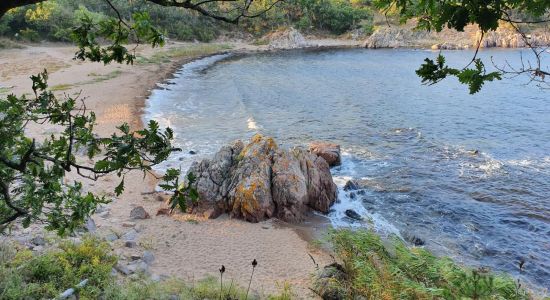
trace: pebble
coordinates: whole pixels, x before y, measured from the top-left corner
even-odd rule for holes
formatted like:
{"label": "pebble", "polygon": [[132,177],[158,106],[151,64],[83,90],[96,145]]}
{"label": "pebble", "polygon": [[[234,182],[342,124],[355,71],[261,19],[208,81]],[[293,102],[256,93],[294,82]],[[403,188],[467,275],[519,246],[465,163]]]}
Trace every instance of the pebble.
{"label": "pebble", "polygon": [[114,233],[110,233],[105,236],[105,240],[109,241],[107,242],[112,242],[118,239],[118,236]]}
{"label": "pebble", "polygon": [[125,242],[125,247],[130,248],[134,248],[138,245],[137,244],[135,241],[131,240]]}
{"label": "pebble", "polygon": [[123,227],[132,228],[136,226],[136,223],[134,222],[123,222],[122,225]]}
{"label": "pebble", "polygon": [[136,206],[138,207],[133,208],[130,213],[130,218],[135,219],[145,219],[150,218],[150,216],[145,209],[141,206]]}
{"label": "pebble", "polygon": [[94,220],[92,218],[88,218],[85,223],[84,226],[87,231],[91,233],[94,233],[97,229],[97,227]]}
{"label": "pebble", "polygon": [[133,273],[134,272],[131,272],[129,268],[119,262],[114,268],[115,268],[115,270],[125,275],[129,275]]}
{"label": "pebble", "polygon": [[151,251],[144,251],[142,258],[144,262],[148,265],[151,265],[155,259],[155,257]]}
{"label": "pebble", "polygon": [[122,236],[122,239],[126,241],[135,240],[137,236],[137,231],[134,229],[132,229],[126,233]]}

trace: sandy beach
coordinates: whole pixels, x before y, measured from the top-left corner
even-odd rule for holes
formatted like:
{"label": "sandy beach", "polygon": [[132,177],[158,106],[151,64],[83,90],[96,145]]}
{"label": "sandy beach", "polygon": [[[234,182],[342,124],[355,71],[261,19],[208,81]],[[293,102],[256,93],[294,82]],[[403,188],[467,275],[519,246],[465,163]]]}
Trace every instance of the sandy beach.
{"label": "sandy beach", "polygon": [[[152,274],[172,276],[191,281],[210,275],[219,276],[218,269],[222,264],[227,268],[226,280],[235,282],[243,286],[247,285],[251,268],[250,263],[255,258],[259,263],[251,288],[261,295],[277,292],[286,282],[291,285],[298,298],[309,299],[316,297],[308,290],[311,275],[316,267],[309,255],[321,266],[331,261],[330,255],[314,246],[304,238],[319,229],[314,225],[307,225],[307,230],[296,228],[275,220],[255,224],[229,219],[226,215],[214,220],[203,220],[187,216],[156,216],[157,210],[165,204],[154,191],[157,181],[150,176],[144,178],[142,173],[134,172],[126,176],[124,193],[119,197],[114,197],[113,191],[120,179],[114,176],[86,183],[88,189],[111,197],[115,200],[107,207],[109,213],[93,216],[100,235],[114,233],[121,235],[131,229],[122,225],[129,220],[130,209],[141,205],[152,215],[150,219],[134,221],[132,225],[138,233],[137,248],[126,248],[121,240],[113,241],[113,250],[124,260],[133,254],[148,250],[153,252],[155,260],[151,267]],[[50,87],[60,96],[66,94],[84,99],[88,108],[96,112],[98,124],[95,131],[100,135],[108,135],[116,131],[116,126],[126,122],[134,129],[142,127],[142,109],[150,90],[169,76],[182,64],[193,59],[193,55],[173,57],[161,62],[138,63],[129,65],[91,63],[72,60],[75,49],[69,46],[49,45],[41,45],[0,51],[0,87],[3,94],[12,93],[19,95],[32,93],[29,76],[47,68]],[[146,60],[161,52],[188,47],[193,44],[171,43],[162,49],[153,49],[143,46],[138,49],[137,57]],[[33,136],[47,135],[57,129],[41,126],[31,127]],[[12,237],[37,234],[41,229],[34,227],[13,232]],[[262,50],[254,46],[235,44],[232,51]]]}

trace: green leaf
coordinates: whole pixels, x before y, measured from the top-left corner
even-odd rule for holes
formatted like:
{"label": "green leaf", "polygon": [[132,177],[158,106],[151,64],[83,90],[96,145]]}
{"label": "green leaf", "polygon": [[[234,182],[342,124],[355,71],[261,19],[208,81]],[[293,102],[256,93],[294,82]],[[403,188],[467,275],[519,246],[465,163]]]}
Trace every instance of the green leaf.
{"label": "green leaf", "polygon": [[115,194],[118,196],[120,196],[124,190],[124,177],[119,184],[115,189]]}

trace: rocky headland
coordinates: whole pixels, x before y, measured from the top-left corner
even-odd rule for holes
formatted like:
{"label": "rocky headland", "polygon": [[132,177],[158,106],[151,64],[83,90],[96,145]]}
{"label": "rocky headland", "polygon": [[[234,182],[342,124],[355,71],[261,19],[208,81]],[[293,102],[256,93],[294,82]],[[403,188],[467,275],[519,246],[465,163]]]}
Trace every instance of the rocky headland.
{"label": "rocky headland", "polygon": [[[416,30],[413,23],[402,26],[383,26],[378,29],[364,41],[363,47],[368,48],[430,48],[434,50],[457,50],[475,48],[479,42],[482,36],[480,31],[477,26],[469,25],[461,32],[446,28],[440,32]],[[504,27],[500,27],[495,31],[491,31],[483,35],[480,47],[485,48],[497,47],[506,48],[520,48],[528,46],[525,39],[521,35],[511,28]],[[534,30],[526,35],[528,42],[533,46],[541,47],[550,45],[550,32],[547,31],[541,30]]]}

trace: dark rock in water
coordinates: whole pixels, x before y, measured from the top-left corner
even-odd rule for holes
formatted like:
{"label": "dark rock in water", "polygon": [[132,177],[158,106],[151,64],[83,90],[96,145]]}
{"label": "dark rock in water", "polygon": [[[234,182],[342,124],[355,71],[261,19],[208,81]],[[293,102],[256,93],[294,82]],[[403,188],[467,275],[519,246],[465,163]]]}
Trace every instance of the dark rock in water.
{"label": "dark rock in water", "polygon": [[340,282],[342,282],[346,279],[347,275],[343,266],[337,263],[333,263],[326,266],[315,276],[313,286],[314,291],[324,300],[339,300],[346,299],[346,294],[344,289]]}
{"label": "dark rock in water", "polygon": [[415,235],[408,232],[405,232],[403,236],[405,240],[416,246],[420,246],[425,245],[425,241],[419,237]]}
{"label": "dark rock in water", "polygon": [[345,211],[346,216],[352,219],[360,221],[364,219],[356,212],[353,210],[349,209]]}
{"label": "dark rock in water", "polygon": [[357,183],[352,180],[348,180],[344,186],[344,191],[350,191],[359,189],[359,187]]}
{"label": "dark rock in water", "polygon": [[273,139],[256,134],[247,145],[240,141],[222,147],[212,158],[193,163],[188,171],[198,177],[193,186],[197,189],[199,196],[199,205],[194,208],[194,213],[201,213],[212,209],[215,217],[223,213],[228,213],[233,217],[253,222],[259,222],[274,217],[287,221],[294,222],[302,220],[307,212],[312,209],[320,212],[327,213],[337,197],[337,188],[332,179],[328,163],[321,157],[315,155],[301,148],[280,149]]}
{"label": "dark rock in water", "polygon": [[358,196],[359,195],[365,195],[366,194],[365,190],[361,190],[363,189],[357,191]]}
{"label": "dark rock in water", "polygon": [[197,152],[192,150],[191,149],[188,153],[192,155],[198,154],[197,153]]}
{"label": "dark rock in water", "polygon": [[352,191],[349,195],[350,200],[351,199],[355,199],[356,198],[356,194],[353,192]]}

